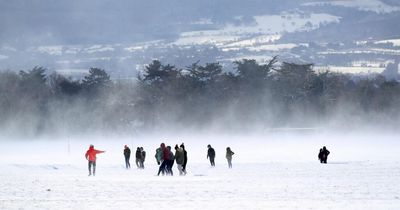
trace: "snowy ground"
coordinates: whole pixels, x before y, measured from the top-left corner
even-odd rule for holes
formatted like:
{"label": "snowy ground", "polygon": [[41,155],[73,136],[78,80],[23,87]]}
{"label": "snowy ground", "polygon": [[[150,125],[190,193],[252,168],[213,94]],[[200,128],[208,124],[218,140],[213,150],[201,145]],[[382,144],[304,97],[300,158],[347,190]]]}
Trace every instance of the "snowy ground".
{"label": "snowy ground", "polygon": [[[154,159],[152,143],[142,144],[148,151],[146,170],[138,170],[134,167],[127,171],[123,166],[121,142],[96,141],[95,146],[99,149],[106,149],[107,153],[98,155],[97,177],[87,177],[86,160],[82,157],[88,143],[70,142],[69,153],[65,142],[52,143],[39,141],[15,143],[0,142],[0,209],[164,209],[346,209],[400,209],[400,161],[398,153],[398,143],[390,143],[386,147],[384,142],[397,139],[382,138],[374,145],[365,137],[363,147],[354,148],[357,143],[344,139],[335,144],[326,140],[317,140],[312,138],[308,143],[290,144],[283,136],[279,142],[274,144],[271,136],[272,142],[266,143],[233,140],[231,146],[234,152],[233,169],[228,169],[224,157],[223,144],[214,144],[218,155],[216,168],[210,168],[206,159],[205,148],[197,146],[205,143],[187,142],[189,156],[188,175],[184,177],[177,176],[169,177],[155,176],[157,169]],[[329,164],[321,165],[316,160],[315,150],[323,143],[327,144],[332,153]],[[253,145],[254,155],[246,149]],[[319,146],[307,149],[312,142]],[[176,165],[173,172],[177,173]]]}

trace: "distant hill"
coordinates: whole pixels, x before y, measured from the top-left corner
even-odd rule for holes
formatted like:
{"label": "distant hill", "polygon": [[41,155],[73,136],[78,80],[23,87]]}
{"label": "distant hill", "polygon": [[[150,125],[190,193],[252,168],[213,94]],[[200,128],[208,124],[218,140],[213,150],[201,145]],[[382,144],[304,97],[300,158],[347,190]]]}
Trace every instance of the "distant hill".
{"label": "distant hill", "polygon": [[400,47],[384,40],[400,40],[400,28],[396,27],[400,19],[400,2],[392,0],[311,1],[307,0],[218,0],[189,1],[169,0],[140,1],[122,0],[117,1],[105,0],[71,0],[67,1],[47,0],[34,0],[30,1],[18,0],[0,0],[0,69],[8,69],[17,70],[39,65],[58,71],[87,69],[92,66],[106,68],[113,76],[130,77],[153,59],[184,66],[196,61],[207,62],[219,61],[229,66],[234,59],[251,58],[261,61],[278,54],[281,60],[297,62],[312,62],[319,66],[341,66],[350,67],[360,63],[367,68],[377,64],[381,69],[393,62],[400,53]]}

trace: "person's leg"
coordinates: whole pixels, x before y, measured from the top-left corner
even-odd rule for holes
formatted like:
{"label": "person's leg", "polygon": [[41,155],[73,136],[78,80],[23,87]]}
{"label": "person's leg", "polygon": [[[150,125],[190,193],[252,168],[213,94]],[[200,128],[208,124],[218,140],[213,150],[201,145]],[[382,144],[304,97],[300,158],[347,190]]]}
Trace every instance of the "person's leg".
{"label": "person's leg", "polygon": [[185,173],[183,169],[183,165],[179,164],[177,164],[179,172],[179,175],[184,175]]}
{"label": "person's leg", "polygon": [[172,171],[173,163],[173,159],[171,162],[171,159],[169,165],[170,175],[173,176],[173,169]]}
{"label": "person's leg", "polygon": [[173,175],[172,167],[173,165],[173,160],[168,160],[167,164],[167,168],[168,172],[172,177]]}
{"label": "person's leg", "polygon": [[93,176],[95,176],[96,168],[96,161],[93,161]]}
{"label": "person's leg", "polygon": [[88,165],[89,175],[90,177],[92,175],[91,170],[92,161],[88,161]]}
{"label": "person's leg", "polygon": [[162,167],[162,175],[166,175],[167,173],[167,161],[165,160],[163,161],[164,165]]}
{"label": "person's leg", "polygon": [[162,171],[161,165],[162,166],[161,164],[159,167],[159,169],[157,175],[158,177]]}
{"label": "person's leg", "polygon": [[164,161],[166,160],[162,161],[160,166],[159,169],[158,174],[156,175],[160,175],[161,172],[163,176],[164,175],[166,166],[166,161]]}
{"label": "person's leg", "polygon": [[170,170],[169,166],[170,168],[170,163],[168,159],[166,162],[165,169],[166,169],[165,172],[166,170],[166,175],[170,174]]}
{"label": "person's leg", "polygon": [[187,172],[186,171],[186,164],[185,162],[182,166],[182,170],[184,174],[185,176]]}
{"label": "person's leg", "polygon": [[139,167],[140,169],[139,160],[137,157],[135,161],[138,169]]}

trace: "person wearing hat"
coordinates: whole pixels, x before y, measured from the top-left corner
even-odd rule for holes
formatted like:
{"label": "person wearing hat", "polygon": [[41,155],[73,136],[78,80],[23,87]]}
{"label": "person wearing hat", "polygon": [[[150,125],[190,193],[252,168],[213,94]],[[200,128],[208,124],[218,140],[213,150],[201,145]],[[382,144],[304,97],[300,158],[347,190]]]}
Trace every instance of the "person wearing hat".
{"label": "person wearing hat", "polygon": [[207,147],[208,147],[207,158],[209,158],[211,166],[213,167],[215,166],[215,162],[214,160],[216,155],[215,150],[211,147],[210,143]]}
{"label": "person wearing hat", "polygon": [[125,159],[126,169],[130,169],[131,168],[130,164],[129,160],[130,161],[131,150],[130,149],[126,144],[124,147],[123,155],[124,154]]}
{"label": "person wearing hat", "polygon": [[[97,159],[96,155],[100,153],[104,153],[105,151],[98,150],[94,149],[94,145],[90,145],[90,146],[85,155],[85,156],[88,161],[88,165],[89,175],[90,177],[93,173],[93,176],[95,176],[96,166],[96,159]],[[92,174],[91,168],[93,168],[93,172]]]}

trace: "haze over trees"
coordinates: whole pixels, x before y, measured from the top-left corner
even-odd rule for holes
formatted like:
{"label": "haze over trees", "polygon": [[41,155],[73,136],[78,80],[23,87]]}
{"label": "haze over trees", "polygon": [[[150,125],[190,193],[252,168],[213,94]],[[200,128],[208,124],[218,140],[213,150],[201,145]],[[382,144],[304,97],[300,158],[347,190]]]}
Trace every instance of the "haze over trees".
{"label": "haze over trees", "polygon": [[359,125],[365,121],[378,126],[394,126],[399,119],[400,91],[399,82],[377,75],[366,77],[358,77],[330,72],[314,72],[312,64],[279,63],[275,57],[265,64],[258,63],[254,60],[244,59],[233,63],[235,69],[224,69],[220,63],[207,63],[203,65],[197,62],[185,68],[181,68],[155,60],[146,66],[136,81],[112,80],[104,69],[91,68],[88,75],[78,81],[55,73],[47,74],[45,67],[38,67],[17,73],[10,71],[0,72],[0,127],[3,135],[17,136],[22,135],[38,136],[46,134],[62,135],[69,134],[86,134],[101,133],[126,134],[134,132],[148,132],[174,130],[248,131],[284,127],[327,127]]}

